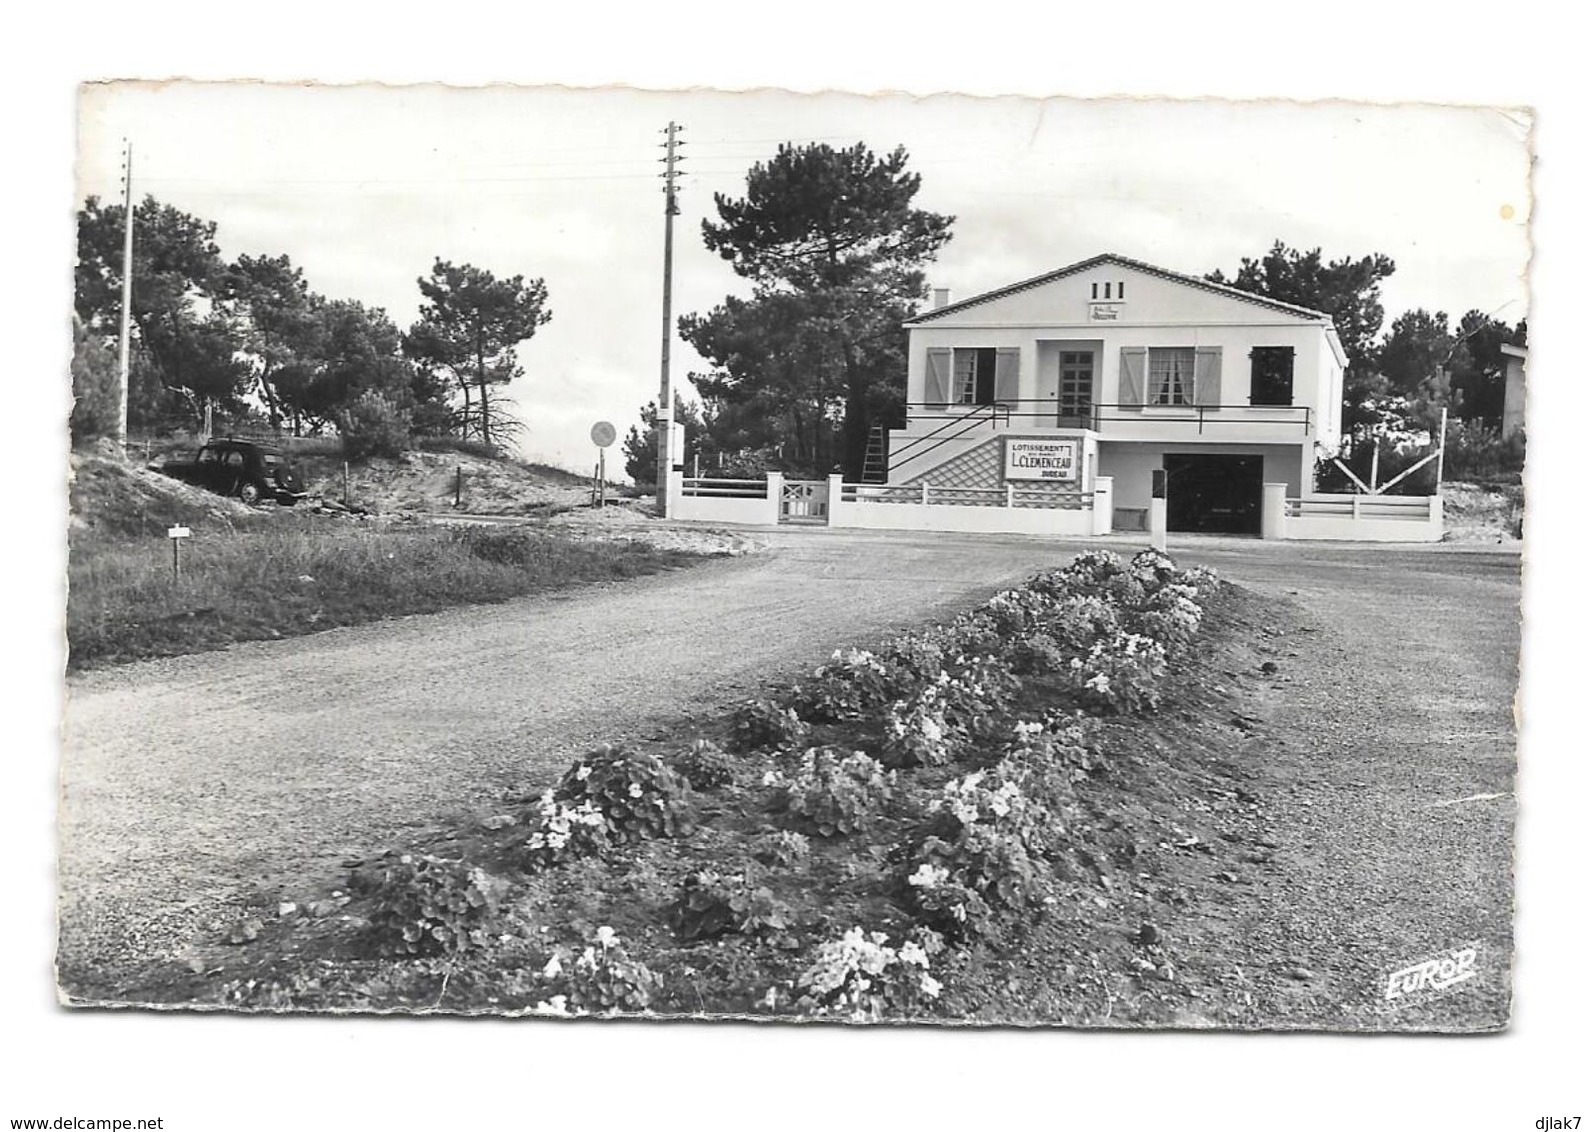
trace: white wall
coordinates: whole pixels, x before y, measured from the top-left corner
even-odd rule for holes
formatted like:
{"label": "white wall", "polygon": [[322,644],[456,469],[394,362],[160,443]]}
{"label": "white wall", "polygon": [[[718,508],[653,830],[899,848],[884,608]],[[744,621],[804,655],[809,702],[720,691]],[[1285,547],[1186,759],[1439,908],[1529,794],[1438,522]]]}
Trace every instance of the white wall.
{"label": "white wall", "polygon": [[829,526],[875,529],[986,533],[1019,533],[1062,536],[1087,536],[1095,533],[1093,508],[1071,510],[960,505],[845,502],[830,498]]}

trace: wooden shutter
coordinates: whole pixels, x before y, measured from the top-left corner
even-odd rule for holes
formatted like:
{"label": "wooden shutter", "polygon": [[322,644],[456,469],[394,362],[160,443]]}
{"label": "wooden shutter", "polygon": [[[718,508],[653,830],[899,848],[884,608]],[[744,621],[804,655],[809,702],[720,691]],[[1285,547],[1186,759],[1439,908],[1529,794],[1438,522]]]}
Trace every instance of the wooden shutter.
{"label": "wooden shutter", "polygon": [[1221,347],[1196,347],[1194,382],[1194,404],[1216,406],[1221,403]]}
{"label": "wooden shutter", "polygon": [[932,406],[945,406],[951,402],[951,384],[952,350],[948,348],[930,348],[927,352],[927,360],[924,397],[924,404]]}
{"label": "wooden shutter", "polygon": [[1147,356],[1147,348],[1121,348],[1121,367],[1120,386],[1118,395],[1119,403],[1125,407],[1142,407],[1145,402],[1145,376]]}
{"label": "wooden shutter", "polygon": [[994,401],[1013,407],[1018,400],[1020,351],[1016,348],[998,348],[996,351],[994,385]]}

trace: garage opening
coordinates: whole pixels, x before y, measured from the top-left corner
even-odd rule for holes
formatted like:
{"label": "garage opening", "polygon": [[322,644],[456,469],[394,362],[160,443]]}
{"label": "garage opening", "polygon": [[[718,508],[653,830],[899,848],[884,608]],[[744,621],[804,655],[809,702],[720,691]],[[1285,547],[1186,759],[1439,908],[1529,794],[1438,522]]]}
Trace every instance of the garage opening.
{"label": "garage opening", "polygon": [[1167,530],[1175,532],[1256,535],[1261,534],[1261,510],[1263,475],[1263,457],[1256,455],[1166,454],[1162,461],[1167,474]]}

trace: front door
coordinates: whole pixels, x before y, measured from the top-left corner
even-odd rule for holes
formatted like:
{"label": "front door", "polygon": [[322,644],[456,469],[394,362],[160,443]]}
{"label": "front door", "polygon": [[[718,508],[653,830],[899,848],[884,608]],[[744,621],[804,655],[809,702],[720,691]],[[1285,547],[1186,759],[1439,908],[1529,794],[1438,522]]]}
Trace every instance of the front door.
{"label": "front door", "polygon": [[1177,532],[1259,535],[1261,529],[1261,504],[1264,460],[1259,455],[1168,454],[1163,457],[1167,478],[1167,530]]}
{"label": "front door", "polygon": [[1064,350],[1060,352],[1058,392],[1058,427],[1089,428],[1092,414],[1092,395],[1094,356],[1092,351]]}

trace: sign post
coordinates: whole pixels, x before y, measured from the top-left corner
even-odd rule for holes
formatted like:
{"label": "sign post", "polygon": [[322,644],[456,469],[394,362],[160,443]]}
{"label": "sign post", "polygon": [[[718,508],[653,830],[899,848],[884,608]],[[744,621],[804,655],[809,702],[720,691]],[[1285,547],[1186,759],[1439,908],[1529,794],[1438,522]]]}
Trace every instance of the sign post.
{"label": "sign post", "polygon": [[593,442],[599,449],[599,459],[597,473],[597,506],[601,508],[606,506],[606,448],[613,444],[617,435],[615,427],[608,421],[598,421],[592,427],[590,435]]}
{"label": "sign post", "polygon": [[191,536],[190,528],[183,526],[170,526],[167,533],[172,546],[173,580],[174,584],[180,581],[180,550],[181,540]]}

